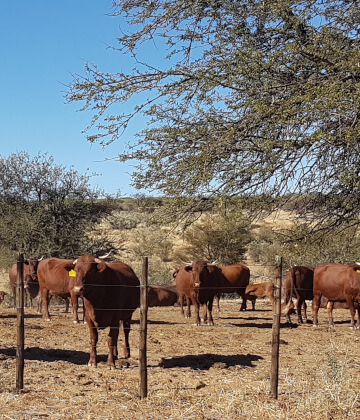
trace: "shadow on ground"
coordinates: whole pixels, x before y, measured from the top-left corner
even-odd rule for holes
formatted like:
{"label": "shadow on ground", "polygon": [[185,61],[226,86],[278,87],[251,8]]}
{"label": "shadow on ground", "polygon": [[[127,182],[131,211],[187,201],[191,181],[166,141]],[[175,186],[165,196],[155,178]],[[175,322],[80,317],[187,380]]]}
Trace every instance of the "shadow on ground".
{"label": "shadow on ground", "polygon": [[167,368],[183,368],[188,367],[197,370],[207,370],[215,366],[224,367],[236,366],[247,367],[254,367],[256,366],[252,363],[264,358],[257,355],[229,355],[207,354],[201,354],[197,355],[178,356],[169,358],[163,358],[159,364],[160,367]]}

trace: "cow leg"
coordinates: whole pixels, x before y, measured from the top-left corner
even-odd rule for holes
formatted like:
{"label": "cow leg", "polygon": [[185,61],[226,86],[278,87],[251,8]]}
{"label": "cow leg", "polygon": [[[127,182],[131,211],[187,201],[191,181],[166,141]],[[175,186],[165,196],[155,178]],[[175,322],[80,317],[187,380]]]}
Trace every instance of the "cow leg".
{"label": "cow leg", "polygon": [[50,321],[50,316],[48,308],[50,299],[49,292],[49,290],[48,289],[44,289],[42,290],[41,291],[41,295],[43,306],[43,318],[48,321]]}
{"label": "cow leg", "polygon": [[304,319],[305,322],[307,322],[307,305],[305,299],[303,302]]}
{"label": "cow leg", "polygon": [[298,319],[298,324],[302,324],[303,322],[302,316],[301,314],[301,310],[303,302],[303,301],[300,297],[297,299],[296,306],[297,313]]}
{"label": "cow leg", "polygon": [[[66,297],[65,299],[64,297],[65,303],[65,308],[64,312],[66,313],[70,312],[69,311],[70,302],[68,297]],[[73,308],[73,304],[71,301],[72,305],[72,309]],[[72,302],[72,299],[71,300]]]}
{"label": "cow leg", "polygon": [[205,325],[207,322],[208,317],[207,313],[208,309],[207,307],[207,303],[203,303],[205,304],[202,304],[203,311],[203,315],[202,320]]}
{"label": "cow leg", "polygon": [[219,314],[220,312],[220,296],[222,295],[218,294],[216,296],[216,300],[217,310]]}
{"label": "cow leg", "polygon": [[[131,323],[131,317],[130,319],[124,320],[122,322],[123,326],[124,340],[124,356],[125,358],[129,358],[130,356],[130,349],[129,338]],[[117,349],[116,347],[116,351],[117,353]]]}
{"label": "cow leg", "polygon": [[329,323],[329,324],[331,327],[335,327],[333,319],[333,308],[334,302],[332,301],[328,301],[327,308]]}
{"label": "cow leg", "polygon": [[[74,318],[74,323],[79,323],[78,312],[78,296],[72,293],[71,294],[71,301]],[[69,306],[69,298],[66,298],[67,306],[67,310]]]}
{"label": "cow leg", "polygon": [[37,311],[38,313],[42,313],[42,299],[41,295],[39,295],[36,297],[37,303]]}
{"label": "cow leg", "polygon": [[242,298],[242,303],[240,309],[240,311],[244,311],[248,308],[247,307],[246,301],[247,303],[247,298],[245,294],[246,293],[239,293],[238,291],[239,294]]}
{"label": "cow leg", "polygon": [[350,297],[346,297],[346,300],[350,310],[351,320],[350,328],[355,329],[356,329],[355,322],[355,311],[353,298],[351,295]]}
{"label": "cow leg", "polygon": [[186,318],[191,318],[191,301],[190,297],[186,296],[187,307],[187,311]]}
{"label": "cow leg", "polygon": [[214,323],[212,314],[213,304],[213,296],[209,301],[207,307],[208,307],[209,317],[208,325],[212,325],[213,327]]}
{"label": "cow leg", "polygon": [[118,337],[119,333],[120,323],[118,325],[114,326],[110,326],[109,332],[107,340],[108,344],[108,359],[107,363],[110,369],[115,369],[115,358],[117,358],[117,347]]}
{"label": "cow leg", "polygon": [[98,340],[98,331],[91,319],[90,318],[86,320],[89,327],[90,337],[91,350],[90,351],[90,358],[88,364],[88,366],[92,366],[97,367],[97,352],[96,348]]}
{"label": "cow leg", "polygon": [[319,326],[318,321],[318,311],[319,311],[321,295],[316,295],[318,296],[314,296],[313,303],[313,325],[314,327],[318,327]]}
{"label": "cow leg", "polygon": [[255,309],[256,297],[254,296],[252,296],[251,302],[252,306],[252,310],[255,311]]}
{"label": "cow leg", "polygon": [[191,298],[191,302],[193,303],[195,310],[196,324],[198,327],[201,323],[200,318],[200,313],[199,315],[200,310],[200,306],[196,298],[192,297]]}
{"label": "cow leg", "polygon": [[178,297],[178,302],[180,306],[181,312],[181,313],[185,318],[184,307],[183,309],[184,303],[184,293],[183,295],[180,291]]}

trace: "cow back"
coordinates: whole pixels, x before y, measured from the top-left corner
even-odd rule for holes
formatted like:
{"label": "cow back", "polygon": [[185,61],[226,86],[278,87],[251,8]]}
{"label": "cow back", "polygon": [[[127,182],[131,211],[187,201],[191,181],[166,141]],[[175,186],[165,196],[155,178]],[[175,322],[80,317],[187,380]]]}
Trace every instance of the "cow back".
{"label": "cow back", "polygon": [[322,295],[331,300],[346,300],[346,296],[351,296],[358,300],[360,299],[360,272],[360,268],[341,264],[326,264],[315,267],[314,276],[314,295]]}
{"label": "cow back", "polygon": [[231,293],[238,292],[240,289],[244,294],[246,288],[249,284],[250,278],[250,271],[248,267],[242,264],[233,264],[235,265],[221,266],[219,267],[222,273],[221,280],[221,293]]}
{"label": "cow back", "polygon": [[69,276],[69,271],[65,267],[72,264],[74,260],[70,259],[50,258],[40,261],[38,267],[38,278],[40,289],[48,289],[51,293],[61,297],[68,297],[73,286],[73,277]]}

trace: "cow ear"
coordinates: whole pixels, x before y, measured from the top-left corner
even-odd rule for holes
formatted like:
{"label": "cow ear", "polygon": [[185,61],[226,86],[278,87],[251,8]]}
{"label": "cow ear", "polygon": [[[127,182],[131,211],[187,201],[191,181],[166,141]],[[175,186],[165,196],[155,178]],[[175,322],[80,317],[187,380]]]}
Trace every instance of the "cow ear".
{"label": "cow ear", "polygon": [[74,266],[77,260],[74,260],[73,263],[70,263],[64,266],[64,269],[68,271],[70,271],[74,269]]}
{"label": "cow ear", "polygon": [[100,262],[98,262],[97,267],[97,268],[99,272],[103,272],[107,267],[107,265],[105,261],[104,260],[100,260]]}

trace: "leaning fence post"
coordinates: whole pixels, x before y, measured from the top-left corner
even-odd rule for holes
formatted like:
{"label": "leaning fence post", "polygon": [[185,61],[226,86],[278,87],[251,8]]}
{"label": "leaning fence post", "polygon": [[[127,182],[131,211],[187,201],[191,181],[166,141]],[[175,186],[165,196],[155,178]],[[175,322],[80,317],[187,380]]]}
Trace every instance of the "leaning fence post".
{"label": "leaning fence post", "polygon": [[277,399],[278,397],[278,385],[279,363],[279,354],[280,332],[281,303],[282,274],[282,256],[276,256],[276,274],[274,292],[274,313],[273,317],[272,338],[272,345],[271,368],[270,391],[270,396]]}
{"label": "leaning fence post", "polygon": [[17,340],[16,363],[16,390],[19,394],[23,388],[24,378],[24,281],[23,283],[24,258],[23,254],[19,254],[17,265],[17,294],[16,292],[17,300],[16,304],[17,308]]}
{"label": "leaning fence post", "polygon": [[147,317],[148,305],[147,298],[148,276],[148,257],[144,255],[143,260],[143,265],[141,281],[140,306],[140,334],[139,351],[140,373],[140,398],[146,398],[148,390],[147,375]]}

